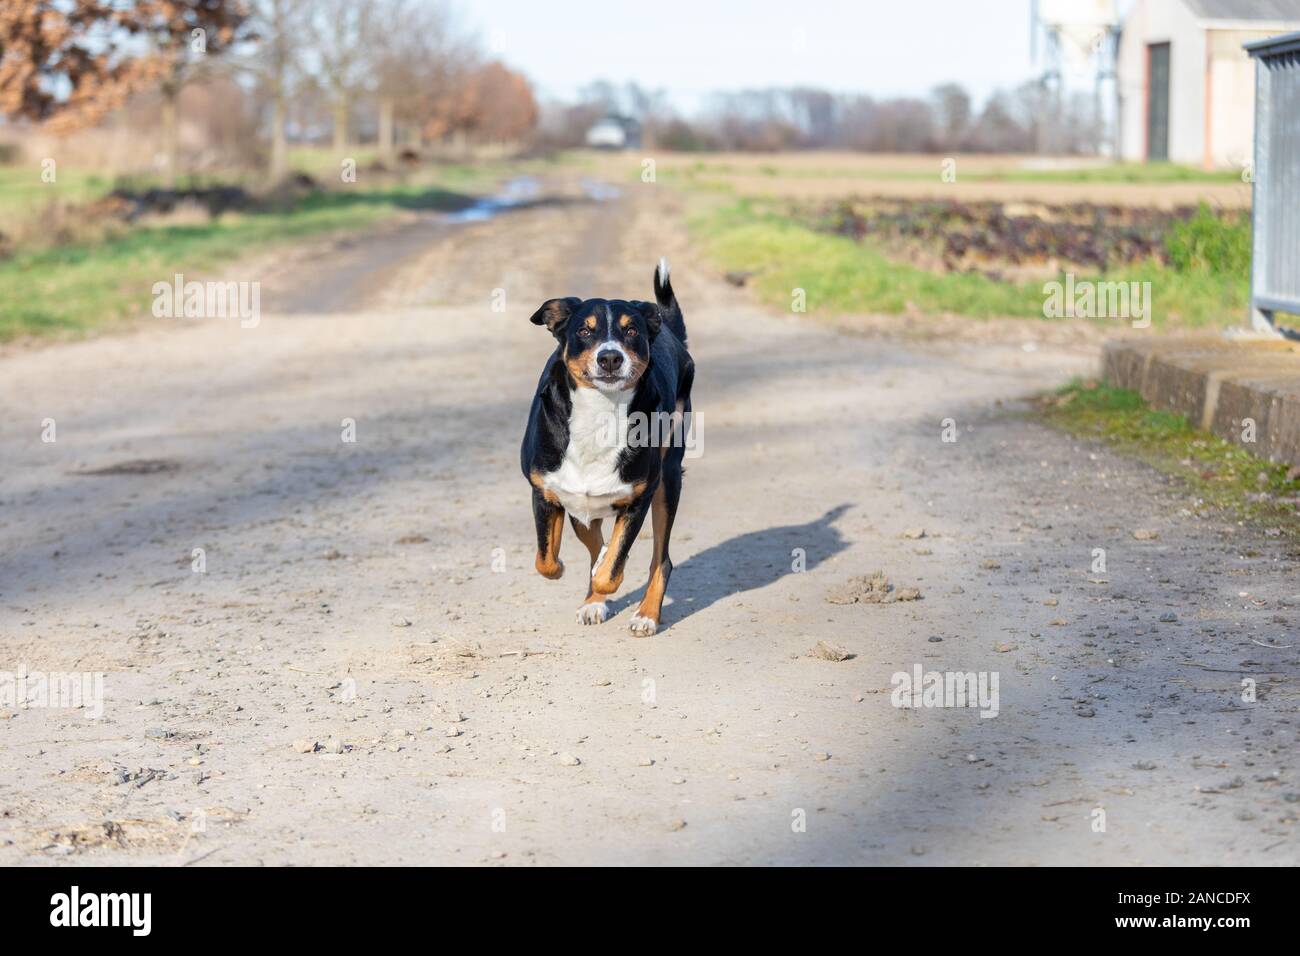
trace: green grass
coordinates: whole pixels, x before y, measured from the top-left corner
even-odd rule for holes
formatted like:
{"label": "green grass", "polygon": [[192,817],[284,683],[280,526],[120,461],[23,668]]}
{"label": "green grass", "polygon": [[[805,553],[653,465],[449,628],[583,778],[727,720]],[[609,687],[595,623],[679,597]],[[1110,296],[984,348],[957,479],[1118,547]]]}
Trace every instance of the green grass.
{"label": "green grass", "polygon": [[1231,169],[1208,170],[1174,163],[1115,163],[1102,166],[1071,169],[1021,169],[961,176],[959,159],[958,176],[963,179],[979,181],[1040,182],[1106,184],[1162,184],[1186,182],[1201,183],[1243,183],[1241,170]]}
{"label": "green grass", "polygon": [[229,215],[204,224],[138,228],[102,242],[73,244],[43,250],[19,251],[11,258],[0,262],[0,342],[27,334],[75,334],[102,327],[129,317],[148,314],[152,301],[151,286],[180,272],[195,278],[208,271],[224,269],[250,253],[321,234],[370,227],[406,209],[453,208],[463,199],[456,193],[420,185],[388,186],[311,194],[288,211]]}
{"label": "green grass", "polygon": [[[935,272],[891,258],[870,237],[862,242],[818,231],[765,199],[708,202],[688,223],[708,256],[724,270],[756,272],[752,285],[762,300],[789,309],[794,288],[805,289],[809,314],[879,313],[902,314],[915,309],[928,314],[951,313],[979,318],[1004,317],[1045,320],[1043,282],[1012,283],[977,274]],[[1075,279],[1150,282],[1153,326],[1211,327],[1245,323],[1249,291],[1249,223],[1222,224],[1206,209],[1188,223],[1174,227],[1178,255],[1170,265],[1141,264]],[[1100,323],[1121,324],[1121,319],[1098,319]],[[1215,236],[1216,228],[1230,234]]]}
{"label": "green grass", "polygon": [[[358,182],[346,185],[338,179],[339,161],[327,148],[292,149],[290,167],[313,175],[324,187],[286,208],[226,215],[211,222],[85,230],[92,238],[64,243],[52,235],[49,242],[20,244],[9,258],[0,260],[0,342],[26,335],[78,335],[150,312],[153,284],[181,272],[191,279],[226,270],[241,258],[284,244],[320,235],[368,229],[406,210],[459,209],[475,194],[489,192],[505,177],[544,171],[561,160],[495,160],[480,162],[428,162],[413,170],[382,174],[367,169],[375,150],[356,149]],[[75,205],[98,198],[120,185],[139,190],[162,182],[148,175],[110,179],[59,168],[57,184],[41,184],[38,166],[0,167],[0,233],[21,216],[35,222],[49,219],[49,204],[57,199],[73,208],[62,215],[76,221]],[[218,176],[184,177],[178,185],[241,184],[250,189],[264,184],[251,174],[234,171]]]}
{"label": "green grass", "polygon": [[877,312],[900,315],[912,306],[927,311],[950,311],[978,317],[1011,316],[1042,318],[1042,295],[1040,286],[1002,283],[974,274],[938,274],[891,260],[870,243],[856,243],[850,239],[818,232],[753,200],[740,200],[697,215],[690,224],[710,256],[724,269],[758,273],[751,284],[762,299],[789,309],[794,288],[805,289],[808,313]]}
{"label": "green grass", "polygon": [[1196,500],[1197,509],[1221,508],[1235,517],[1275,525],[1294,535],[1300,534],[1300,518],[1294,502],[1300,494],[1300,479],[1288,465],[1265,462],[1240,446],[1194,427],[1181,415],[1151,408],[1137,393],[1094,382],[1077,381],[1039,402],[1039,414],[1044,421],[1074,435],[1099,439],[1181,481]]}
{"label": "green grass", "polygon": [[0,231],[9,231],[18,220],[35,213],[50,202],[82,203],[101,197],[112,190],[113,184],[109,178],[93,172],[56,169],[54,183],[46,183],[41,180],[41,167],[37,162],[13,166],[0,166]]}
{"label": "green grass", "polygon": [[[957,175],[960,182],[999,182],[1163,185],[1173,183],[1243,183],[1240,170],[1230,169],[1209,170],[1172,163],[1120,163],[1076,168],[1040,169],[1006,168],[969,170],[963,166],[963,155],[957,154]],[[933,168],[902,167],[898,168],[850,165],[819,167],[782,165],[779,159],[754,166],[717,161],[697,160],[688,164],[665,164],[658,176],[669,179],[692,180],[717,176],[758,175],[774,178],[928,181],[937,180],[944,157],[935,154]],[[982,161],[979,156],[968,156],[969,163],[976,164]],[[639,176],[639,168],[630,172],[629,176]]]}

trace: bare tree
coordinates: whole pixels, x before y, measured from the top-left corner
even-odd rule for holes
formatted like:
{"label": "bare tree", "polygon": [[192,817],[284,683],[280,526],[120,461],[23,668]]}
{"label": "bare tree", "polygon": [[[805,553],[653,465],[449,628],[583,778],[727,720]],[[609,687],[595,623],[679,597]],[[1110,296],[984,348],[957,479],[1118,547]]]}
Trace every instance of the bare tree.
{"label": "bare tree", "polygon": [[301,68],[301,51],[306,33],[305,0],[252,0],[250,25],[255,44],[251,53],[243,62],[243,66],[259,78],[271,103],[271,141],[270,178],[275,181],[283,177],[288,167],[286,128],[291,90]]}
{"label": "bare tree", "polygon": [[365,25],[366,31],[365,46],[368,53],[368,66],[378,110],[377,139],[381,159],[387,163],[393,158],[399,114],[408,117],[418,99],[422,61],[430,46],[440,46],[439,39],[447,34],[446,9],[439,3],[420,3],[416,0],[377,0]]}
{"label": "bare tree", "polygon": [[963,87],[956,83],[946,83],[934,88],[931,95],[935,117],[936,133],[940,143],[945,149],[954,150],[960,147],[969,129],[972,118],[972,105],[969,95]]}
{"label": "bare tree", "polygon": [[208,62],[207,56],[221,54],[237,41],[248,16],[248,9],[238,0],[149,0],[135,3],[135,13],[142,33],[147,35],[155,57],[164,65],[160,82],[162,101],[161,120],[165,175],[169,185],[174,185],[178,171],[178,154],[179,96],[186,82],[199,67]]}
{"label": "bare tree", "polygon": [[333,148],[338,153],[345,152],[350,141],[349,130],[352,108],[364,85],[368,71],[365,48],[367,41],[374,32],[366,26],[375,13],[371,4],[348,0],[317,0],[313,10],[313,25],[318,41],[318,81],[330,97],[333,120]]}
{"label": "bare tree", "polygon": [[445,0],[377,0],[367,21],[366,37],[367,67],[378,109],[378,138],[381,157],[392,158],[399,125],[405,129],[407,141],[415,145],[426,138],[438,139],[464,127],[469,101],[468,82],[481,61],[476,40],[458,26]]}

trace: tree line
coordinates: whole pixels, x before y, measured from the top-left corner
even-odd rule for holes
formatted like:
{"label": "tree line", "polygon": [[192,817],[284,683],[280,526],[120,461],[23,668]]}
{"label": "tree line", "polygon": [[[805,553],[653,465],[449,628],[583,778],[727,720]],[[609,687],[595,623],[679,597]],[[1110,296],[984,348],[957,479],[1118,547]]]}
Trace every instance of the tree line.
{"label": "tree line", "polygon": [[575,102],[539,105],[526,78],[485,53],[477,37],[458,22],[447,0],[4,0],[0,5],[0,114],[63,134],[93,125],[140,93],[156,96],[159,151],[168,179],[174,179],[180,166],[178,138],[183,91],[199,87],[215,92],[208,102],[190,106],[186,115],[215,127],[238,125],[242,151],[257,152],[276,181],[287,172],[289,141],[329,141],[340,154],[361,140],[377,143],[381,161],[392,161],[401,149],[433,142],[505,143],[557,148],[581,145],[593,122],[613,114],[637,126],[644,147],[677,150],[735,150],[840,149],[870,152],[1013,152],[1096,153],[1103,139],[1103,121],[1091,96],[1060,96],[1033,82],[995,93],[977,108],[968,92],[955,82],[937,86],[928,96],[883,98],[798,87],[715,93],[696,117],[681,116],[664,92],[600,81],[586,87]]}
{"label": "tree line", "polygon": [[978,108],[965,88],[953,82],[935,87],[928,96],[878,99],[862,94],[843,94],[807,87],[718,92],[709,97],[699,115],[688,119],[676,113],[663,91],[648,91],[635,84],[592,83],[582,90],[577,103],[543,111],[541,137],[554,146],[572,146],[581,142],[586,129],[601,116],[616,115],[636,122],[646,146],[685,151],[712,150],[765,151],[805,149],[838,149],[867,152],[972,152],[1096,154],[1104,140],[1103,119],[1092,96],[1081,94],[1060,96],[1033,80],[1011,90],[997,90]]}
{"label": "tree line", "polygon": [[156,93],[160,102],[158,123],[166,172],[174,179],[179,166],[177,136],[180,95],[188,85],[216,84],[251,107],[269,142],[268,171],[276,180],[285,174],[292,115],[300,138],[319,126],[329,125],[335,150],[347,150],[364,128],[377,144],[382,159],[391,159],[400,146],[459,137],[471,142],[513,142],[526,137],[536,124],[538,108],[527,79],[485,54],[477,38],[459,25],[441,0],[5,0],[0,6],[0,113],[12,121],[38,123],[53,133],[64,134],[95,125],[138,93]]}

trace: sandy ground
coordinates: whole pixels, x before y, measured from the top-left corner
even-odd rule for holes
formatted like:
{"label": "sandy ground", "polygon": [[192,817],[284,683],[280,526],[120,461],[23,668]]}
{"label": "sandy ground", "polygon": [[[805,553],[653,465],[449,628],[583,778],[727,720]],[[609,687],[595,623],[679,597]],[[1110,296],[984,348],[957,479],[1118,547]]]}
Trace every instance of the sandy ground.
{"label": "sandy ground", "polygon": [[[228,320],[151,325],[128,334],[12,354],[0,361],[0,670],[102,672],[104,711],[7,707],[0,715],[0,864],[672,863],[1007,864],[1296,864],[1298,583],[1285,543],[1261,530],[1197,516],[1184,496],[1146,468],[1032,423],[1016,399],[1094,367],[1094,353],[1012,342],[898,344],[763,310],[694,261],[677,225],[681,199],[647,188],[614,201],[549,203],[478,224],[412,226],[400,239],[313,247],[266,276],[268,311],[254,330]],[[703,455],[689,462],[664,629],[649,639],[628,632],[650,548],[638,543],[613,618],[598,628],[576,624],[586,551],[567,533],[568,576],[550,583],[532,571],[533,523],[516,453],[530,394],[552,340],[526,318],[544,297],[567,294],[647,295],[654,258],[669,254],[698,366],[696,405],[704,420]],[[893,707],[892,675],[921,669],[998,674],[999,710]],[[831,603],[850,578],[880,570],[917,601]],[[146,473],[85,474],[140,459],[161,463]],[[855,656],[836,662],[809,653],[826,640]],[[1256,701],[1242,702],[1242,678],[1256,681]],[[40,440],[45,418],[56,420],[56,442]],[[342,441],[342,420],[356,421],[355,442]]]}

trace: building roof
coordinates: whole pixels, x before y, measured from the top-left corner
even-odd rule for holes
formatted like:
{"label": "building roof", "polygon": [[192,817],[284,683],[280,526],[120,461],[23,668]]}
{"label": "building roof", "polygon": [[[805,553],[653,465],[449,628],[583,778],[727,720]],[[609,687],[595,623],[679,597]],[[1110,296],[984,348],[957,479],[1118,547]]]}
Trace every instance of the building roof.
{"label": "building roof", "polygon": [[1198,19],[1207,20],[1238,21],[1264,21],[1273,22],[1295,20],[1300,22],[1300,0],[1184,0],[1187,6]]}

